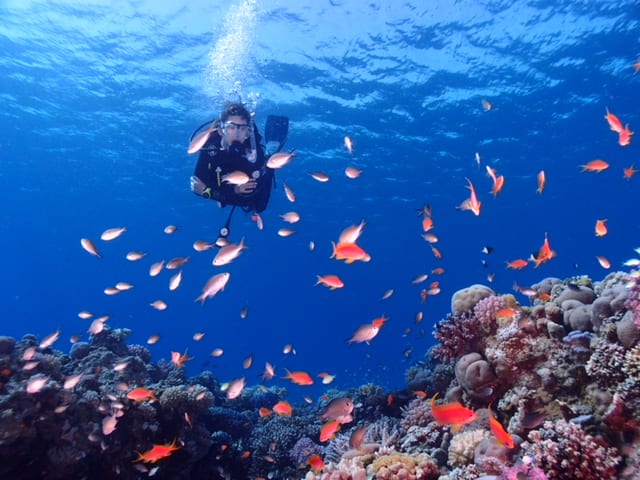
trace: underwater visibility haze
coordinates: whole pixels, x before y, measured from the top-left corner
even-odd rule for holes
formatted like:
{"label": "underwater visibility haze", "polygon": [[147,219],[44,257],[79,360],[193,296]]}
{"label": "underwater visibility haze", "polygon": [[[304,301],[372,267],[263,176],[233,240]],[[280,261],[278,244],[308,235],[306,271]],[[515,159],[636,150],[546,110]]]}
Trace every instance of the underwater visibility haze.
{"label": "underwater visibility haze", "polygon": [[[586,469],[595,478],[634,478],[638,471],[638,424],[640,417],[639,283],[639,141],[633,132],[640,127],[640,9],[635,1],[472,1],[384,2],[352,0],[301,2],[246,0],[223,2],[8,0],[0,5],[1,91],[0,132],[0,247],[3,254],[0,386],[0,410],[26,413],[0,436],[3,478],[284,478],[513,478],[574,478],[551,461],[549,442],[581,437],[584,457],[603,467]],[[226,101],[245,101],[262,135],[269,114],[289,117],[286,151],[296,151],[292,162],[276,170],[276,183],[260,229],[256,217],[237,209],[231,220],[229,241],[247,246],[228,266],[212,266],[218,247],[196,252],[194,241],[214,243],[230,212],[188,189],[197,156],[186,153],[192,131],[219,116]],[[350,263],[331,257],[342,231],[363,224],[357,243],[371,258]],[[489,461],[467,458],[455,440],[468,433],[463,442],[497,441],[503,450]],[[226,288],[204,302],[195,301],[210,276],[229,272]],[[22,471],[16,466],[39,441],[57,448]],[[476,367],[487,375],[471,386],[464,381],[465,355],[478,355]],[[345,418],[323,413],[332,401],[347,398],[354,403]],[[503,364],[509,351],[565,352],[547,365],[547,352]],[[472,410],[464,421],[437,412],[437,402]],[[369,425],[368,449],[347,443],[357,426]],[[159,399],[135,400],[125,395],[135,387],[151,389]],[[152,264],[179,258],[183,265],[149,275]],[[418,441],[407,441],[410,425],[431,429]],[[319,283],[323,276],[337,275],[345,285],[332,289]],[[360,327],[374,325],[367,342],[351,341]],[[293,416],[271,411],[278,400],[294,406]],[[342,432],[335,440],[321,439],[332,420]],[[299,385],[289,372],[310,374],[314,385]],[[517,444],[495,430],[495,413]],[[229,393],[243,377],[246,386],[235,400]],[[605,372],[593,365],[598,362],[625,366]],[[104,231],[124,227],[112,240],[101,240]],[[263,380],[266,361],[276,369],[273,379]],[[284,221],[287,211],[301,216],[296,224]],[[97,317],[103,332],[87,333]],[[544,409],[544,425],[529,418]],[[180,270],[181,282],[170,289],[170,281]],[[622,341],[623,318],[631,339]],[[63,384],[80,373],[77,387]],[[138,260],[126,259],[132,251],[145,254]],[[535,387],[524,394],[523,378]],[[159,454],[152,446],[174,445]]]}

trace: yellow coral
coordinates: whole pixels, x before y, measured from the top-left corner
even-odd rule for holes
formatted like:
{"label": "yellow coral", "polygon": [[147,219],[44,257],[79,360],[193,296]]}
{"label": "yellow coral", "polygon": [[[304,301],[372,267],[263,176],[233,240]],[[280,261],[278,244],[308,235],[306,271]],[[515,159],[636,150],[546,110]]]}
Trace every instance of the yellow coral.
{"label": "yellow coral", "polygon": [[448,462],[453,467],[459,467],[464,466],[474,461],[474,452],[479,443],[483,440],[489,438],[489,434],[486,430],[478,429],[473,430],[467,430],[456,435],[451,441],[448,452]]}
{"label": "yellow coral", "polygon": [[392,479],[401,478],[407,480],[427,480],[437,478],[438,474],[438,467],[434,460],[426,453],[420,453],[416,455],[409,455],[393,451],[386,454],[379,456],[372,464],[367,467],[367,473],[375,475],[375,479]]}

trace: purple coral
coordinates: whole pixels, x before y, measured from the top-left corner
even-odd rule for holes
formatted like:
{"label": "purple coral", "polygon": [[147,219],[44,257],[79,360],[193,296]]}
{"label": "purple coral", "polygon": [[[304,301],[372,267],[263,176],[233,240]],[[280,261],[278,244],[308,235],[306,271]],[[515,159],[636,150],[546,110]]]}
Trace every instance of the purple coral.
{"label": "purple coral", "polygon": [[615,448],[607,446],[604,440],[587,434],[578,424],[559,420],[555,422],[545,421],[542,429],[529,432],[528,441],[522,444],[525,455],[534,458],[534,463],[544,471],[549,480],[570,480],[578,478],[585,480],[599,480],[611,478],[615,478],[617,469],[621,459]]}
{"label": "purple coral", "polygon": [[634,317],[634,321],[640,328],[640,275],[637,275],[640,271],[633,271],[634,274],[629,277],[630,280],[629,285],[629,294],[626,300],[624,305],[628,310],[633,312]]}
{"label": "purple coral", "polygon": [[548,478],[540,468],[534,467],[527,463],[521,463],[504,469],[500,477],[500,480],[548,480]]}
{"label": "purple coral", "polygon": [[484,335],[481,331],[481,326],[474,315],[467,312],[458,315],[450,314],[435,326],[434,338],[441,343],[433,348],[433,356],[446,362],[468,353],[480,350]]}
{"label": "purple coral", "polygon": [[303,436],[294,445],[289,453],[289,456],[296,466],[301,465],[305,465],[308,463],[308,459],[314,455],[322,455],[324,448],[314,442],[309,437]]}

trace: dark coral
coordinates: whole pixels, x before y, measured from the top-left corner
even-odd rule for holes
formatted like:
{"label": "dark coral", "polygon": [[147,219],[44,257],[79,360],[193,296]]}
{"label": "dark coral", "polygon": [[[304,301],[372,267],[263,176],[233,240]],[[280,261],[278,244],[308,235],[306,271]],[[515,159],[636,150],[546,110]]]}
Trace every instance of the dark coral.
{"label": "dark coral", "polygon": [[466,312],[459,315],[448,314],[447,317],[436,324],[433,335],[439,344],[434,347],[433,354],[435,358],[445,361],[449,361],[459,357],[467,353],[476,352],[482,349],[484,333],[482,327],[473,314]]}

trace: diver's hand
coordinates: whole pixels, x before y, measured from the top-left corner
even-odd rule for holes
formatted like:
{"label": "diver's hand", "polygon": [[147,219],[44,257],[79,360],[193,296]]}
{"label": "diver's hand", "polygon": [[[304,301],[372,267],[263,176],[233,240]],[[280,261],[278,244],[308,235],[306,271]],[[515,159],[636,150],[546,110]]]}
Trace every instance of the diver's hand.
{"label": "diver's hand", "polygon": [[198,195],[202,195],[205,190],[207,187],[205,183],[202,180],[195,176],[191,176],[190,179],[190,185],[191,191]]}
{"label": "diver's hand", "polygon": [[257,186],[257,182],[255,180],[251,180],[241,185],[236,185],[234,188],[234,192],[237,194],[249,194],[254,192]]}

